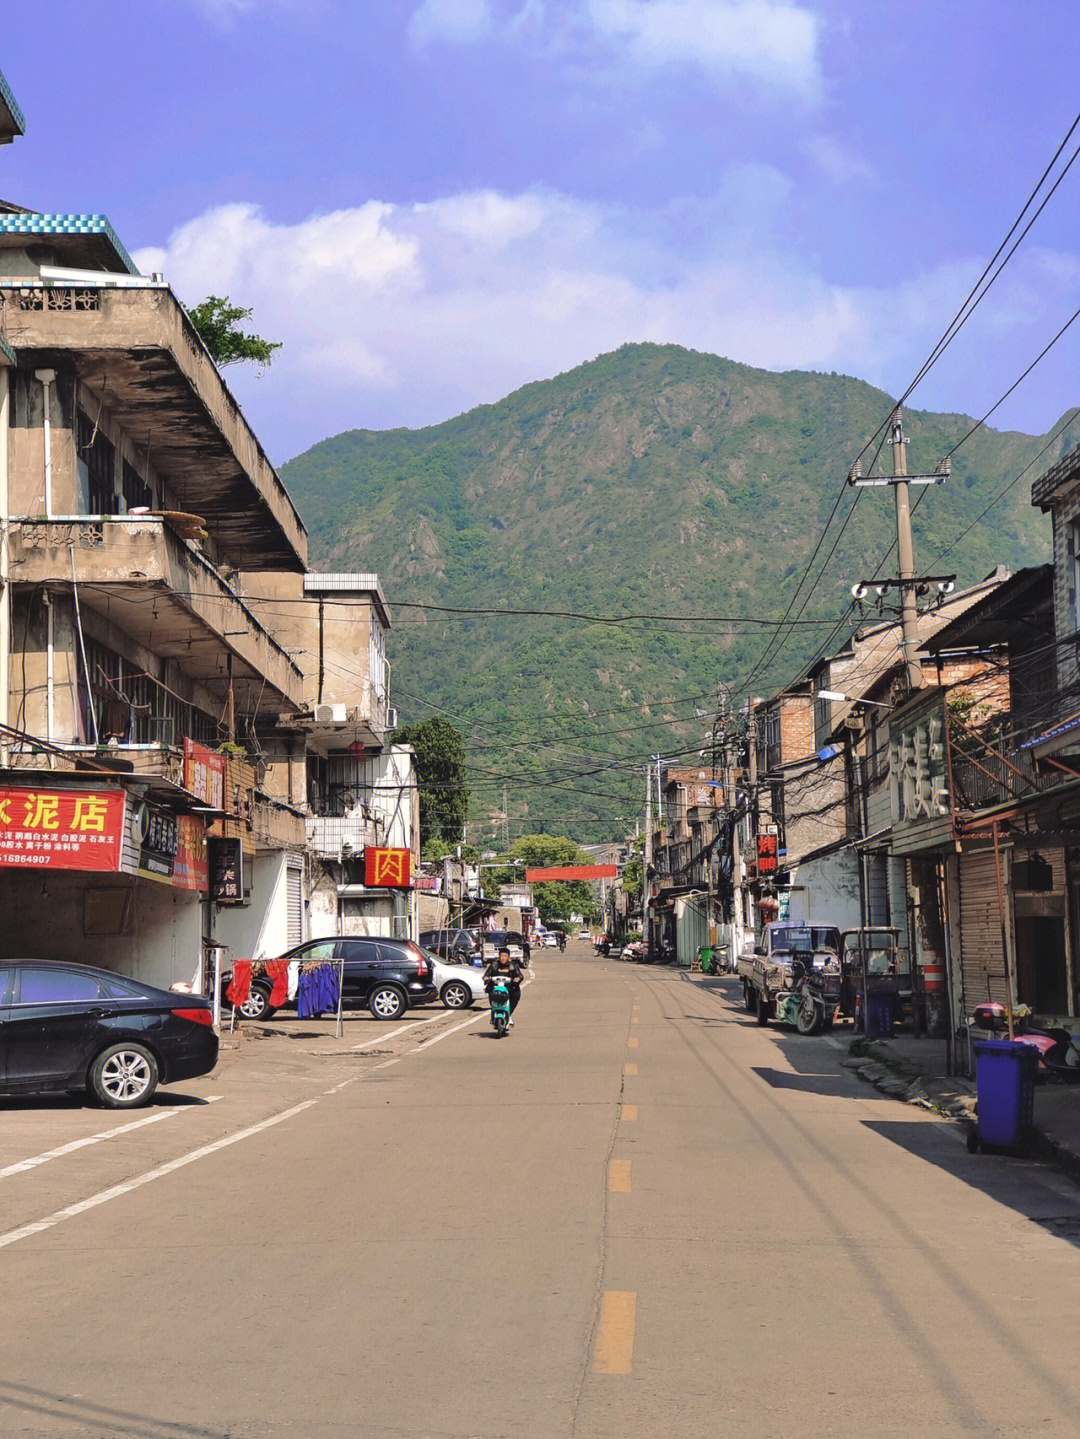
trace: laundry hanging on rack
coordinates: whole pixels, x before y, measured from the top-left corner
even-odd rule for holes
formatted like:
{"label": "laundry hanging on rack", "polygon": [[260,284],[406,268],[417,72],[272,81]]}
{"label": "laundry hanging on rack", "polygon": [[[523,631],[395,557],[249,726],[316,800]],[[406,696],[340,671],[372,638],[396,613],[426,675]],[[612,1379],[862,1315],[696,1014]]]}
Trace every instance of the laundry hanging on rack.
{"label": "laundry hanging on rack", "polygon": [[275,1009],[279,1008],[285,1003],[288,996],[289,968],[287,962],[280,960],[274,960],[265,963],[265,973],[272,982],[272,987],[268,1001],[270,1006]]}
{"label": "laundry hanging on rack", "polygon": [[287,997],[290,1002],[296,999],[299,985],[300,967],[300,962],[295,960],[288,963]]}
{"label": "laundry hanging on rack", "polygon": [[337,1009],[339,996],[339,983],[336,965],[320,964],[301,969],[298,990],[298,1011],[300,1019],[314,1017]]}
{"label": "laundry hanging on rack", "polygon": [[234,962],[232,979],[226,991],[226,1000],[236,1008],[241,1007],[247,1000],[250,994],[252,970],[253,966],[251,960],[238,960]]}

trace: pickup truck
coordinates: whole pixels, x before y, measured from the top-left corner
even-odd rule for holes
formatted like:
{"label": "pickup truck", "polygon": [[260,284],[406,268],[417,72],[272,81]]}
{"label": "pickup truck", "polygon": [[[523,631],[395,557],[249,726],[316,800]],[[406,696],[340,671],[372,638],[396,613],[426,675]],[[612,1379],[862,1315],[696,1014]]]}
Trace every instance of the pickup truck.
{"label": "pickup truck", "polygon": [[831,1024],[839,998],[840,976],[841,932],[838,926],[786,921],[774,921],[766,925],[761,941],[737,960],[736,971],[742,982],[745,1008],[755,1014],[760,1025],[766,1025],[771,1017],[792,1023],[797,1007],[790,1003],[799,979],[794,962],[796,953],[809,958],[814,968],[822,970],[829,981],[829,1011],[825,1020],[826,1027]]}

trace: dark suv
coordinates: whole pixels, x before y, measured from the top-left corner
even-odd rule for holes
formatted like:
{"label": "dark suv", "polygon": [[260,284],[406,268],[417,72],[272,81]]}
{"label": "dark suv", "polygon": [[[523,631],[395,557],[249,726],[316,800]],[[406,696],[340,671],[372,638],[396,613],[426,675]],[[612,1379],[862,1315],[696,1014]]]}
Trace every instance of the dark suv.
{"label": "dark suv", "polygon": [[[278,957],[284,961],[306,963],[321,960],[343,961],[343,1006],[366,1005],[377,1019],[395,1020],[411,1006],[428,1002],[438,997],[431,964],[420,949],[412,941],[382,937],[347,937],[339,936],[308,941]],[[250,996],[239,1012],[245,1017],[256,1020],[270,1019],[277,1011],[268,1004],[272,983],[264,974],[252,978]]]}
{"label": "dark suv", "polygon": [[422,932],[419,937],[419,944],[425,949],[452,963],[471,963],[479,953],[479,946],[468,930],[457,928],[445,928]]}

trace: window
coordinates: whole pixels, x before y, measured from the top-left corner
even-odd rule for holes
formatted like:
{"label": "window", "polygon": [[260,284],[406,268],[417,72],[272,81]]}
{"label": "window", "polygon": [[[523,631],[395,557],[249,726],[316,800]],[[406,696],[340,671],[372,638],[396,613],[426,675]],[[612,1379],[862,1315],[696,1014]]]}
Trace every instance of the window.
{"label": "window", "polygon": [[124,461],[122,468],[122,492],[126,510],[130,512],[133,508],[142,507],[149,508],[152,504],[152,493],[148,484],[129,462]]}
{"label": "window", "polygon": [[20,1004],[37,1004],[90,1001],[100,998],[101,992],[99,982],[92,976],[64,969],[24,968],[21,972],[21,981],[19,999]]}
{"label": "window", "polygon": [[92,704],[97,723],[97,735],[102,743],[114,735],[120,744],[159,744],[178,746],[185,735],[208,746],[216,745],[218,727],[215,719],[177,696],[160,681],[96,640],[87,639],[85,647],[89,692],[84,681],[80,688],[86,742],[93,740],[96,729],[89,709]]}
{"label": "window", "polygon": [[819,751],[828,745],[830,733],[832,728],[831,719],[831,702],[819,698],[815,691],[814,702],[814,751]]}
{"label": "window", "polygon": [[119,506],[115,490],[115,448],[81,409],[78,413],[77,428],[78,454],[81,465],[85,467],[87,489],[86,498],[89,515],[110,515],[118,512]]}

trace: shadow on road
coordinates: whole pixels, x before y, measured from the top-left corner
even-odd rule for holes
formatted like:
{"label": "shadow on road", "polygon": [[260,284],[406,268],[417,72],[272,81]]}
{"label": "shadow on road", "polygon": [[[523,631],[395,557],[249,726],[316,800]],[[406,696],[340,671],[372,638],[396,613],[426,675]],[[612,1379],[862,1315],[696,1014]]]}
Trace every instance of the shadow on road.
{"label": "shadow on road", "polygon": [[[773,1088],[846,1098],[851,1097],[851,1083],[841,1074],[812,1071],[797,1073],[764,1067],[752,1066],[751,1071]],[[861,1096],[886,1101],[888,1097],[871,1089],[869,1094]]]}
{"label": "shadow on road", "polygon": [[1080,1190],[1054,1177],[1054,1185],[1038,1183],[1041,1176],[1051,1177],[1050,1172],[1036,1161],[1023,1159],[1011,1154],[969,1154],[952,1126],[900,1120],[865,1120],[865,1127],[925,1162],[931,1164],[1012,1209],[1026,1219],[1080,1248]]}
{"label": "shadow on road", "polygon": [[[169,1420],[98,1404],[84,1398],[53,1393],[6,1381],[0,1381],[0,1410],[15,1410],[12,1420],[19,1428],[5,1428],[4,1433],[31,1432],[27,1422],[32,1415],[44,1420],[65,1421],[79,1432],[115,1436],[131,1436],[135,1439],[228,1439],[230,1430]],[[63,1433],[49,1424],[49,1432]]]}

